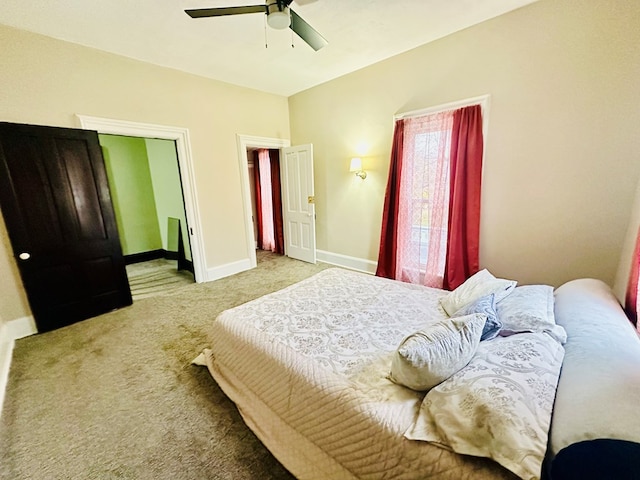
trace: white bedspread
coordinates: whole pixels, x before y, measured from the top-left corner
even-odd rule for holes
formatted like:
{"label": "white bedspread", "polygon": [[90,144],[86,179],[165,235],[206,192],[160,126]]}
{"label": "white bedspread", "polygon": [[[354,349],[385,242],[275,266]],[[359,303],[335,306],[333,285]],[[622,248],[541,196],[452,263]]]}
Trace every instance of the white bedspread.
{"label": "white bedspread", "polygon": [[397,385],[387,379],[391,355],[404,337],[427,324],[447,317],[438,302],[444,291],[406,284],[339,269],[329,269],[290,287],[222,313],[214,323],[210,337],[212,347],[207,356],[207,364],[212,374],[228,396],[236,403],[246,422],[269,449],[299,479],[420,479],[500,479],[515,478],[512,474],[490,460],[456,454],[429,443],[405,439],[403,434],[414,421],[424,395]]}

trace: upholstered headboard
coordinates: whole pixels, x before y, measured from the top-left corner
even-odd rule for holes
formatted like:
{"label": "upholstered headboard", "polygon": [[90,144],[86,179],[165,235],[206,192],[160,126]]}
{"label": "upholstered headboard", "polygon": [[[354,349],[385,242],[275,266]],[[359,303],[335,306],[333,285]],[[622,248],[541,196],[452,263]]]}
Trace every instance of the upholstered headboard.
{"label": "upholstered headboard", "polygon": [[544,474],[552,480],[565,479],[640,479],[640,340],[610,288],[600,280],[582,279],[566,283],[555,291],[555,310],[556,322],[565,328],[568,338],[565,348],[565,355],[557,391],[551,428],[548,458]]}

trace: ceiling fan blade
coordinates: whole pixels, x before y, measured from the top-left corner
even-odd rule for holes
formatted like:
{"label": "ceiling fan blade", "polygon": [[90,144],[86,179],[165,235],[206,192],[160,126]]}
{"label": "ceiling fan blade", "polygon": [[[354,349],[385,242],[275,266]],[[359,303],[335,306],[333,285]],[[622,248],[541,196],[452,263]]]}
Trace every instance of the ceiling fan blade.
{"label": "ceiling fan blade", "polygon": [[316,51],[317,51],[328,44],[327,40],[298,15],[292,10],[290,10],[291,22],[290,28],[303,40],[308,44]]}
{"label": "ceiling fan blade", "polygon": [[253,13],[266,13],[266,6],[264,4],[260,5],[245,6],[212,8],[198,9],[184,10],[191,18],[199,18],[220,16]]}

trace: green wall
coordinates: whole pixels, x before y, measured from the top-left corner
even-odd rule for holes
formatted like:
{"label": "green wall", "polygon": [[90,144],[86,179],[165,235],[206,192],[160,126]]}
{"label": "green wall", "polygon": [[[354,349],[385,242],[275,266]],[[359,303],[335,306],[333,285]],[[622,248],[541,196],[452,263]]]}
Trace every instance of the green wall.
{"label": "green wall", "polygon": [[[192,259],[190,249],[185,210],[179,171],[175,142],[171,140],[157,139],[145,139],[145,141],[151,176],[154,191],[158,222],[162,239],[163,248],[168,251],[177,251],[177,232],[168,232],[168,218],[176,218],[180,220],[183,242],[185,249],[185,255],[188,260]],[[171,237],[176,238],[173,242]]]}
{"label": "green wall", "polygon": [[186,259],[192,260],[175,142],[170,140],[142,138],[100,134],[99,138],[103,151],[123,252],[126,255],[162,249],[173,252],[177,251],[177,232],[168,229],[170,218],[179,219],[181,227]]}
{"label": "green wall", "polygon": [[161,235],[157,219],[157,213],[149,164],[146,148],[145,140],[141,138],[128,137],[111,135],[99,135],[100,143],[103,148],[103,152],[123,253],[127,255],[161,249],[163,248]]}

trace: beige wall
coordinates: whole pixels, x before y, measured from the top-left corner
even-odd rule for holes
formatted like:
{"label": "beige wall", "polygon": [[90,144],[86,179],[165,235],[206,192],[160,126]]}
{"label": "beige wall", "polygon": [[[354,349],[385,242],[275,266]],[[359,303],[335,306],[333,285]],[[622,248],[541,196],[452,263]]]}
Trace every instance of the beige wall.
{"label": "beige wall", "polygon": [[[484,171],[481,229],[481,264],[497,275],[513,278],[523,283],[545,282],[556,285],[573,278],[587,276],[613,283],[639,177],[640,71],[640,3],[635,0],[541,0],[541,1],[289,98],[292,144],[313,143],[315,160],[318,249],[376,261],[382,208],[388,166],[394,114],[487,94],[491,94],[489,126]],[[348,161],[357,153],[363,154],[369,175],[363,183],[348,173]],[[366,144],[366,152],[357,151]]]}
{"label": "beige wall", "polygon": [[12,248],[7,233],[3,217],[0,214],[0,317],[7,321],[24,317],[30,315],[30,309],[22,285],[19,274],[12,252]]}
{"label": "beige wall", "polygon": [[[236,141],[236,134],[281,138],[289,138],[288,108],[286,98],[218,82],[14,29],[0,26],[0,121],[79,127],[75,114],[80,114],[139,122],[189,128],[193,156],[197,195],[201,214],[202,232],[207,269],[246,259],[247,251]],[[0,316],[8,320],[30,315],[3,224],[0,231]]]}

